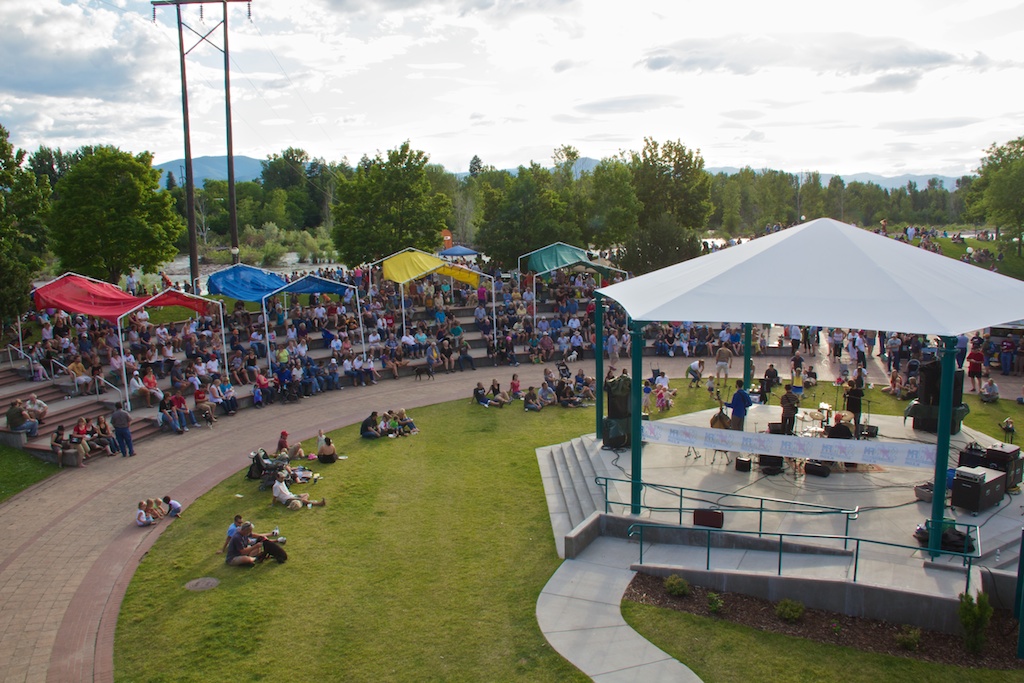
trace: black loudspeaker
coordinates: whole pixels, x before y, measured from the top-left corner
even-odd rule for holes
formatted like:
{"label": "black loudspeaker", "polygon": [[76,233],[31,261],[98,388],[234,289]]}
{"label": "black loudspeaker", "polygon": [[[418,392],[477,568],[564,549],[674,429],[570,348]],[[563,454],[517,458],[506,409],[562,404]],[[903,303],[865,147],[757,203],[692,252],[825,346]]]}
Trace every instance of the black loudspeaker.
{"label": "black loudspeaker", "polygon": [[782,456],[760,455],[758,457],[758,463],[761,468],[782,468],[784,463]]}
{"label": "black loudspeaker", "polygon": [[808,460],[805,464],[805,469],[804,467],[805,474],[820,477],[828,477],[831,473],[830,467],[818,461],[812,460]]}
{"label": "black loudspeaker", "polygon": [[741,456],[736,459],[735,463],[735,467],[736,471],[741,472],[750,472],[752,468],[752,462],[749,457]]}
{"label": "black loudspeaker", "polygon": [[[940,399],[941,375],[941,363],[937,359],[921,364],[920,369],[918,400],[920,404],[938,406]],[[963,403],[964,370],[959,369],[954,372],[953,405],[958,406]]]}
{"label": "black loudspeaker", "polygon": [[781,422],[777,423],[768,423],[768,434],[783,434],[782,423]]}
{"label": "black loudspeaker", "polygon": [[860,427],[860,438],[876,438],[879,432],[878,427],[873,425],[865,425],[861,424]]}
{"label": "black loudspeaker", "polygon": [[631,445],[630,432],[630,422],[629,418],[606,418],[603,423],[603,447],[613,449],[626,448]]}

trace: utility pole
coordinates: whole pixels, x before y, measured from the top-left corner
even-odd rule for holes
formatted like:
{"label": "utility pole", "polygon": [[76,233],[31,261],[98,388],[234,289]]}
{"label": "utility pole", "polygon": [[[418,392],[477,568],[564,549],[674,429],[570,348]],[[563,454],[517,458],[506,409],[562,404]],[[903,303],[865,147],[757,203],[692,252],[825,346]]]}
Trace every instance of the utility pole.
{"label": "utility pole", "polygon": [[[195,211],[195,184],[193,174],[186,68],[186,56],[194,49],[204,42],[222,52],[224,57],[228,196],[228,202],[232,263],[239,263],[239,251],[236,196],[234,172],[232,116],[230,90],[230,61],[228,35],[228,2],[246,2],[251,7],[251,0],[152,0],[155,21],[156,6],[175,6],[178,30],[184,128],[186,191],[186,212],[189,240],[190,282],[194,293],[198,293],[199,274],[198,261],[198,246]],[[182,21],[181,5],[193,5],[218,4],[222,6],[222,21],[207,32],[201,33]],[[198,40],[186,50],[183,33],[186,28],[197,36]],[[208,38],[222,26],[223,49],[219,47]]]}

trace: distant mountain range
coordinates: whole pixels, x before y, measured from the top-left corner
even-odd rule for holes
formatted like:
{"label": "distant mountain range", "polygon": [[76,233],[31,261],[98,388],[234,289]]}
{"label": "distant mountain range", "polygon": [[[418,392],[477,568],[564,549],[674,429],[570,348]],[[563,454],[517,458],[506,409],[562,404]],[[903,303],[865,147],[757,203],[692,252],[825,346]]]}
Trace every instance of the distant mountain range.
{"label": "distant mountain range", "polygon": [[[885,189],[904,187],[910,182],[915,182],[919,189],[924,189],[931,178],[938,178],[947,190],[955,190],[958,178],[938,175],[919,175],[907,174],[891,177],[868,173],[858,173],[841,176],[846,183],[854,182],[873,183]],[[227,156],[193,158],[193,167],[199,188],[205,179],[225,180],[227,176]],[[235,156],[235,176],[237,183],[259,179],[262,171],[262,160],[244,156]],[[175,160],[154,166],[162,171],[161,183],[163,187],[167,171],[173,173],[178,185],[184,185],[184,160]],[[592,171],[601,161],[586,156],[578,160],[574,166],[574,170],[577,175]],[[706,169],[709,173],[716,174],[720,173],[735,174],[741,169],[733,167],[711,167]],[[834,174],[821,173],[821,183],[826,187]],[[469,174],[459,171],[455,176],[462,178]],[[507,169],[514,174],[517,169]]]}
{"label": "distant mountain range", "polygon": [[[193,171],[198,187],[202,187],[203,181],[207,179],[220,180],[227,180],[227,156],[205,156],[193,158]],[[235,155],[234,160],[235,182],[245,182],[260,178],[262,171],[262,161],[251,157]],[[185,186],[184,159],[178,159],[153,166],[161,170],[161,186],[164,186],[167,172],[173,173],[178,186]]]}

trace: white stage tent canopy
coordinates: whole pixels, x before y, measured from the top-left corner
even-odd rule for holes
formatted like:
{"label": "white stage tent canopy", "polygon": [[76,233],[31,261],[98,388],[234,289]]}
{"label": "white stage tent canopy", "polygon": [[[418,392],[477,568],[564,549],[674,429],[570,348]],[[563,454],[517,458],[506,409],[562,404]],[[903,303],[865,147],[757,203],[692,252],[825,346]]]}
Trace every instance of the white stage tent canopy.
{"label": "white stage tent canopy", "polygon": [[[932,529],[942,528],[944,496],[951,419],[955,337],[962,333],[1024,318],[1024,282],[893,240],[825,217],[597,290],[599,295],[617,300],[634,322],[724,320],[748,323],[782,323],[868,329],[941,336],[945,338],[940,396],[938,442],[936,448]],[[639,513],[642,479],[639,398],[633,396],[633,513]],[[940,534],[932,534],[931,550],[937,554]],[[640,392],[640,381],[633,381],[632,391]],[[634,370],[642,367],[634,356]]]}
{"label": "white stage tent canopy", "polygon": [[1024,317],[1024,282],[887,238],[832,219],[822,218],[600,289],[600,293],[618,302],[635,321],[705,320],[813,325],[952,336]]}

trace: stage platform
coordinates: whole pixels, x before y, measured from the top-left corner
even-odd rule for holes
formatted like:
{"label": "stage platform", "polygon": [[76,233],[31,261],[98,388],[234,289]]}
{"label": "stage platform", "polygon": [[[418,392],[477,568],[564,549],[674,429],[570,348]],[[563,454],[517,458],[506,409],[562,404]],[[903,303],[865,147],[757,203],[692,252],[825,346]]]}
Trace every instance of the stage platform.
{"label": "stage platform", "polygon": [[[828,477],[806,476],[787,463],[782,474],[767,475],[758,468],[756,455],[749,473],[735,470],[736,454],[657,444],[644,444],[641,479],[660,488],[646,487],[642,504],[663,510],[644,510],[638,516],[629,516],[631,464],[630,450],[607,450],[592,434],[538,451],[557,548],[564,555],[566,535],[578,534],[596,512],[627,516],[631,521],[680,524],[680,491],[683,487],[683,508],[719,507],[724,513],[724,530],[762,531],[777,544],[777,533],[836,535],[907,546],[900,548],[862,542],[856,562],[836,539],[786,539],[821,548],[817,553],[784,552],[781,576],[850,582],[856,570],[858,583],[950,599],[964,590],[966,577],[960,557],[941,557],[933,562],[917,546],[913,531],[931,517],[931,504],[916,499],[914,486],[934,480],[931,469],[866,466],[843,472],[837,465]],[[979,526],[975,540],[980,555],[971,574],[972,591],[982,587],[979,565],[997,566],[1014,565],[1020,538],[1024,498],[1007,493],[996,506],[976,514],[947,506],[945,518]],[[710,570],[739,574],[778,575],[778,552],[745,548],[713,548]],[[706,569],[707,555],[703,542],[680,546],[645,542],[644,564]],[[893,416],[865,415],[865,422],[879,428],[878,441],[913,441],[934,443],[937,435],[913,430],[910,420]],[[768,423],[781,420],[778,406],[753,406],[744,424],[747,431],[766,431]],[[996,441],[966,427],[951,439],[950,467],[956,467],[958,451],[972,441],[986,446]],[[855,519],[844,514],[794,514],[786,509],[799,509],[801,502],[858,511]],[[716,409],[666,419],[663,423],[707,427]],[[741,498],[733,494],[793,501],[795,505],[764,504],[774,512],[739,512],[738,508],[757,508],[760,501]],[[593,480],[602,477],[621,480],[609,483],[610,505],[606,511],[604,492]],[[682,513],[682,526],[694,527],[692,511]],[[640,549],[633,538],[638,563]]]}

